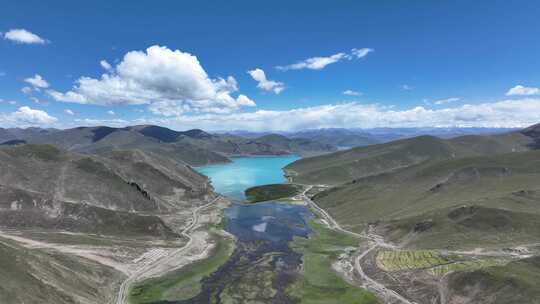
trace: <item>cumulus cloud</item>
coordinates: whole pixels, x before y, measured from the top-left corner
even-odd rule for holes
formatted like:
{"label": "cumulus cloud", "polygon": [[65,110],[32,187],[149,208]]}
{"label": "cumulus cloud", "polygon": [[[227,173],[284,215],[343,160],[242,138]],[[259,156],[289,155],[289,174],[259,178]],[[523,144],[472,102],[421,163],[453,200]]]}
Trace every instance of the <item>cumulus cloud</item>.
{"label": "cumulus cloud", "polygon": [[51,116],[46,112],[41,110],[33,109],[27,106],[22,106],[17,111],[7,114],[0,114],[0,122],[3,126],[12,127],[18,127],[41,126],[48,126],[53,124],[57,122],[57,118]]}
{"label": "cumulus cloud", "polygon": [[303,69],[320,70],[331,64],[344,60],[351,60],[357,58],[362,58],[368,55],[369,53],[375,51],[370,48],[364,48],[358,49],[354,48],[348,53],[342,52],[334,54],[329,56],[313,57],[300,61],[296,63],[283,66],[276,66],[276,69],[284,71],[291,70],[299,70]]}
{"label": "cumulus cloud", "polygon": [[[35,88],[40,89],[44,89],[49,87],[50,86],[49,83],[38,74],[36,74],[32,77],[30,77],[23,80],[28,83],[34,87]],[[25,90],[25,88],[22,89]]]}
{"label": "cumulus cloud", "polygon": [[112,69],[112,66],[105,60],[101,60],[100,63],[101,67],[106,70],[108,71]]}
{"label": "cumulus cloud", "polygon": [[181,113],[188,111],[199,113],[204,112],[230,112],[238,109],[243,106],[255,106],[254,102],[246,103],[244,98],[231,96],[238,89],[236,80],[230,76],[226,78],[210,78],[200,64],[196,56],[177,50],[172,50],[165,47],[155,45],[150,47],[145,51],[133,51],[126,53],[121,62],[99,78],[82,77],[77,80],[72,90],[63,93],[53,90],[48,90],[48,94],[57,101],[85,104],[106,105],[137,105],[146,104],[153,113]]}
{"label": "cumulus cloud", "polygon": [[507,91],[506,95],[509,96],[523,96],[540,95],[540,88],[532,87],[526,87],[521,85],[517,85]]}
{"label": "cumulus cloud", "polygon": [[434,104],[439,105],[447,104],[449,103],[456,102],[462,99],[458,98],[459,97],[452,97],[450,98],[442,99],[434,101]]}
{"label": "cumulus cloud", "polygon": [[106,112],[108,113],[107,114],[111,115],[115,115],[115,112],[111,110],[110,110]]}
{"label": "cumulus cloud", "polygon": [[237,103],[241,106],[254,106],[256,105],[255,102],[246,96],[242,94],[240,94],[236,100]]}
{"label": "cumulus cloud", "polygon": [[413,90],[415,88],[407,84],[404,84],[400,86],[401,89],[407,91]]}
{"label": "cumulus cloud", "polygon": [[247,72],[254,80],[258,82],[258,83],[257,87],[262,90],[267,91],[273,92],[276,94],[278,94],[284,90],[285,88],[284,84],[282,82],[278,82],[270,80],[267,79],[266,76],[265,72],[261,69],[259,67],[255,69]]}
{"label": "cumulus cloud", "polygon": [[64,113],[72,116],[76,114],[71,110],[69,109],[66,109],[65,108]]}
{"label": "cumulus cloud", "polygon": [[48,43],[48,40],[44,39],[33,33],[24,29],[11,29],[3,35],[4,39],[12,41],[19,44],[43,44]]}
{"label": "cumulus cloud", "polygon": [[362,93],[357,91],[351,90],[346,90],[342,92],[343,95],[352,96],[361,96],[362,94]]}

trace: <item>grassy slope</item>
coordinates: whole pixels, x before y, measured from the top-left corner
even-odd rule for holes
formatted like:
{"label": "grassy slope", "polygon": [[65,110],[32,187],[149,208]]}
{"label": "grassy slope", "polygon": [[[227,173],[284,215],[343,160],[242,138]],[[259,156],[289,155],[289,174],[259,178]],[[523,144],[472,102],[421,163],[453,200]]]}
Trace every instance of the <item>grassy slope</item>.
{"label": "grassy slope", "polygon": [[367,177],[323,192],[315,196],[316,202],[329,211],[339,221],[347,226],[361,230],[367,223],[381,220],[386,221],[422,215],[428,212],[466,204],[513,210],[523,212],[539,212],[535,197],[536,190],[540,188],[537,182],[540,177],[540,151],[513,153],[489,157],[477,157],[447,160],[436,162],[426,162],[390,173]]}
{"label": "grassy slope", "polygon": [[270,184],[266,185],[252,187],[245,190],[245,194],[248,201],[252,203],[279,199],[283,198],[292,197],[302,192],[302,187],[298,185],[290,184]]}
{"label": "grassy slope", "polygon": [[[512,246],[540,240],[540,215],[522,212],[517,212],[495,208],[488,208],[480,206],[446,208],[418,216],[388,222],[379,227],[379,232],[385,235],[388,240],[395,242],[406,240],[405,245],[410,248],[445,249],[473,249],[477,247],[490,247],[499,248],[503,246]],[[432,226],[424,231],[419,227],[423,224]]]}
{"label": "grassy slope", "polygon": [[504,266],[496,266],[470,272],[457,272],[450,275],[448,279],[449,294],[451,299],[460,300],[460,303],[476,303],[505,304],[540,303],[540,266],[540,257],[534,257],[518,261],[512,262]]}
{"label": "grassy slope", "polygon": [[465,136],[447,140],[429,136],[423,136],[364,147],[359,147],[316,157],[300,159],[284,168],[293,178],[295,182],[311,184],[327,184],[334,185],[343,183],[367,176],[391,171],[400,168],[417,164],[427,160],[441,160],[453,158],[487,155],[529,150],[528,145],[531,139],[519,133],[509,133],[500,135],[488,136]]}
{"label": "grassy slope", "polygon": [[229,258],[234,248],[233,241],[216,235],[216,247],[210,257],[186,266],[176,271],[170,273],[162,277],[147,280],[135,286],[130,292],[129,299],[130,303],[147,303],[167,300],[168,301],[175,301],[188,299],[196,295],[200,292],[201,284],[201,280],[215,271]]}
{"label": "grassy slope", "polygon": [[368,175],[380,173],[397,168],[421,162],[431,158],[447,158],[451,156],[453,151],[450,145],[443,140],[429,136],[423,136],[421,137],[365,147],[361,147],[316,157],[301,159],[285,167],[286,172],[293,172],[292,176],[295,182],[313,184],[339,184]]}
{"label": "grassy slope", "polygon": [[303,277],[290,288],[290,294],[300,299],[300,303],[307,303],[311,304],[322,303],[356,304],[379,303],[375,296],[363,289],[352,286],[347,283],[334,272],[331,268],[331,264],[345,248],[358,246],[358,239],[348,235],[336,232],[326,228],[322,224],[315,222],[311,222],[310,225],[314,231],[309,239],[301,238],[295,238],[292,244],[293,249],[303,254]]}

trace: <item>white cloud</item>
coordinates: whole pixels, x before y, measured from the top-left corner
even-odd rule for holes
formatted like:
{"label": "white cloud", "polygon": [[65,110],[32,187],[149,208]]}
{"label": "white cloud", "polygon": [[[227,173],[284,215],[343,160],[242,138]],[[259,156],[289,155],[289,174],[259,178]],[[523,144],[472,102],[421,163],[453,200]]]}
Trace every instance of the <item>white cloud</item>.
{"label": "white cloud", "polygon": [[12,100],[5,100],[0,98],[0,103],[3,103],[11,105],[16,105],[17,103],[16,101]]}
{"label": "white cloud", "polygon": [[33,33],[24,29],[12,29],[5,33],[4,34],[4,39],[12,41],[16,43],[25,44],[43,44],[48,43],[48,40],[44,39]]}
{"label": "white cloud", "polygon": [[357,91],[351,90],[346,90],[342,92],[343,95],[352,96],[359,96],[363,95],[362,93]]}
{"label": "white cloud", "polygon": [[3,126],[12,127],[44,126],[48,126],[53,124],[57,122],[57,118],[50,116],[47,112],[40,110],[33,109],[27,106],[22,106],[17,111],[7,114],[0,114],[0,122]]}
{"label": "white cloud", "polygon": [[373,49],[369,48],[363,48],[359,49],[353,48],[350,53],[358,58],[362,58],[368,55],[369,53],[374,51]]}
{"label": "white cloud", "polygon": [[106,112],[108,113],[107,114],[111,115],[115,115],[115,112],[111,110],[110,110]]}
{"label": "white cloud", "polygon": [[66,109],[65,108],[64,113],[72,116],[76,114],[71,110],[69,109]]}
{"label": "white cloud", "polygon": [[285,88],[284,84],[282,82],[278,82],[270,80],[267,79],[265,73],[262,69],[257,68],[255,69],[247,72],[254,80],[258,82],[258,83],[257,87],[265,91],[270,91],[276,93],[274,94],[278,94],[284,90]]}
{"label": "white cloud", "polygon": [[292,70],[308,69],[315,70],[320,70],[324,68],[328,65],[342,60],[348,57],[345,53],[338,53],[333,55],[325,57],[312,57],[296,63],[284,66],[277,66],[276,68],[283,71]]}
{"label": "white cloud", "polygon": [[34,103],[42,105],[48,105],[48,102],[46,101],[41,100],[36,97],[30,97],[30,101],[31,99]]}
{"label": "white cloud", "polygon": [[105,60],[101,60],[100,63],[101,67],[106,70],[108,71],[112,69],[112,66]]}
{"label": "white cloud", "polygon": [[439,105],[447,104],[449,103],[456,102],[460,100],[461,100],[461,98],[453,97],[450,98],[442,99],[434,101],[434,104]]}
{"label": "white cloud", "polygon": [[[150,47],[145,51],[133,51],[126,53],[122,61],[117,65],[98,79],[87,77],[82,77],[77,80],[73,89],[64,93],[48,89],[48,94],[58,101],[86,104],[107,105],[136,105],[147,104],[152,112],[159,114],[173,112],[178,113],[189,111],[198,113],[205,112],[229,112],[237,110],[246,104],[242,98],[235,98],[230,95],[238,90],[237,83],[233,77],[211,79],[200,64],[196,56],[177,50],[173,51],[167,48],[155,45]],[[253,107],[256,103],[249,103]]]}
{"label": "white cloud", "polygon": [[241,94],[237,97],[236,102],[241,106],[254,106],[256,105],[255,102],[246,96],[242,94]]}
{"label": "white cloud", "polygon": [[92,119],[87,118],[83,119],[74,119],[73,122],[74,124],[71,126],[105,126],[118,127],[122,127],[135,124],[129,121],[121,119]]}
{"label": "white cloud", "polygon": [[42,89],[47,88],[49,87],[49,83],[38,74],[36,74],[32,77],[26,78],[24,81],[30,84],[35,88]]}
{"label": "white cloud", "polygon": [[401,89],[407,91],[413,90],[415,88],[411,86],[406,84],[404,84],[400,86]]}
{"label": "white cloud", "polygon": [[351,60],[355,58],[362,58],[368,55],[369,53],[375,50],[368,48],[363,48],[359,49],[353,48],[350,53],[346,53],[342,52],[334,54],[330,56],[313,57],[300,61],[296,63],[283,66],[276,66],[276,69],[284,71],[291,70],[309,69],[314,70],[320,70],[331,64],[344,60]]}
{"label": "white cloud", "polygon": [[350,103],[326,105],[282,111],[274,111],[260,110],[248,113],[220,114],[182,115],[175,117],[156,119],[142,119],[126,122],[126,125],[133,124],[156,124],[178,129],[199,128],[209,130],[233,130],[238,129],[256,131],[298,130],[317,128],[358,128],[395,127],[524,127],[540,122],[540,98],[538,99],[504,100],[498,102],[469,105],[469,104],[439,109],[429,109],[421,106],[400,110],[376,104],[366,104]]}
{"label": "white cloud", "polygon": [[530,87],[526,87],[521,85],[517,85],[512,88],[505,94],[508,96],[523,96],[540,95],[540,88]]}
{"label": "white cloud", "polygon": [[27,95],[32,93],[32,88],[27,86],[26,86],[22,88],[21,91],[23,93]]}

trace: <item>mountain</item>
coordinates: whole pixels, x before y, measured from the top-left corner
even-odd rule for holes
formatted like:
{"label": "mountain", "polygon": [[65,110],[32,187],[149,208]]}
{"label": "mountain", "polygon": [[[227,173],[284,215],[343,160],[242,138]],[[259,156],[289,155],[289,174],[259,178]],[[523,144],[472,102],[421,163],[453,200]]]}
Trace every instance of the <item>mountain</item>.
{"label": "mountain", "polygon": [[[362,230],[368,223],[383,222],[378,228],[393,241],[398,243],[407,239],[410,246],[430,247],[431,242],[436,242],[438,246],[445,247],[457,243],[464,247],[468,241],[466,235],[457,233],[459,226],[468,222],[462,222],[455,208],[463,206],[472,206],[470,210],[466,210],[476,226],[470,226],[471,240],[483,235],[490,226],[507,223],[508,232],[520,231],[518,226],[524,224],[522,213],[531,214],[527,222],[540,223],[540,212],[535,201],[537,197],[537,181],[540,176],[540,151],[527,151],[488,156],[481,156],[427,161],[392,171],[360,178],[319,193],[313,199],[346,225]],[[435,227],[430,227],[429,233],[420,234],[421,239],[414,239],[408,233],[414,231],[414,226],[428,220]],[[518,241],[517,237],[510,234],[503,238],[503,226],[498,231],[502,234],[488,233],[484,236],[486,243],[492,235],[497,238],[493,241],[502,243],[503,239]],[[536,229],[523,228],[534,233],[530,236],[540,237],[540,232],[536,234]],[[458,239],[450,236],[454,228]],[[501,209],[506,211],[496,215],[499,212],[489,208]],[[492,222],[481,222],[493,218]],[[501,222],[498,217],[506,218]],[[478,233],[473,231],[478,228]]]}
{"label": "mountain", "polygon": [[499,128],[448,128],[437,127],[433,128],[370,128],[366,129],[352,128],[331,128],[311,129],[296,131],[260,132],[254,132],[237,130],[225,132],[228,134],[251,138],[255,138],[271,134],[276,134],[283,135],[289,138],[304,138],[313,140],[321,143],[335,146],[342,149],[363,146],[426,135],[447,139],[467,135],[492,135],[516,131],[519,129]]}
{"label": "mountain", "polygon": [[428,160],[432,161],[480,155],[492,155],[496,154],[531,150],[537,139],[534,132],[524,130],[522,131],[493,135],[469,135],[448,139],[443,139],[431,136],[422,136],[399,140],[381,144],[355,148],[334,153],[299,160],[285,167],[286,173],[292,177],[295,181],[303,183],[318,183],[335,185],[363,177],[386,172],[420,163]]}
{"label": "mountain", "polygon": [[100,154],[116,150],[138,149],[147,152],[158,154],[178,162],[182,162],[195,166],[226,162],[230,161],[229,157],[233,156],[297,154],[302,155],[316,155],[336,151],[334,146],[307,139],[291,139],[278,135],[271,135],[254,138],[247,138],[225,134],[211,134],[199,129],[195,129],[182,132],[158,126],[146,125],[140,125],[122,128],[101,127],[81,127],[63,130],[47,129],[0,129],[0,143],[10,144],[24,142],[35,144],[50,144],[71,151],[83,153]]}
{"label": "mountain", "polygon": [[321,143],[317,141],[311,139],[301,138],[289,138],[285,136],[277,134],[270,134],[260,137],[256,138],[255,141],[263,144],[278,150],[291,153],[296,153],[305,156],[311,155],[324,154],[330,152],[336,151],[337,149],[334,145]]}
{"label": "mountain", "polygon": [[165,158],[140,151],[115,151],[105,156],[91,156],[64,151],[49,145],[20,145],[0,149],[0,169],[3,173],[0,177],[0,225],[9,228],[31,228],[54,229],[89,233],[133,235],[148,235],[166,237],[173,235],[171,229],[166,226],[157,215],[180,209],[202,199],[212,193],[208,180],[185,165],[174,163]]}
{"label": "mountain", "polygon": [[349,148],[354,147],[365,146],[380,143],[382,142],[382,140],[365,131],[347,129],[332,128],[328,129],[306,130],[286,135],[291,138],[307,138],[319,142],[339,147]]}

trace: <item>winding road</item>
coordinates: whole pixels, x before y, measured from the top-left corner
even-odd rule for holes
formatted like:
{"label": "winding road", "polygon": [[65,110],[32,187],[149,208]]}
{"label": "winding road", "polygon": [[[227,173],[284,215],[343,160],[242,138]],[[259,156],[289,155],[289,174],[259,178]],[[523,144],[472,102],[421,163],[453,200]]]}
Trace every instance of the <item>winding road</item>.
{"label": "winding road", "polygon": [[115,304],[128,304],[128,300],[129,290],[132,284],[137,281],[140,277],[150,270],[159,265],[164,263],[168,263],[171,259],[176,258],[176,255],[181,252],[190,247],[193,241],[193,239],[190,234],[193,229],[197,225],[199,217],[199,212],[204,209],[215,203],[221,196],[218,196],[208,203],[204,205],[198,207],[192,211],[192,219],[191,223],[182,230],[181,235],[188,238],[188,242],[184,246],[173,251],[168,252],[167,254],[148,264],[143,264],[141,268],[140,268],[128,277],[120,286],[116,299]]}

